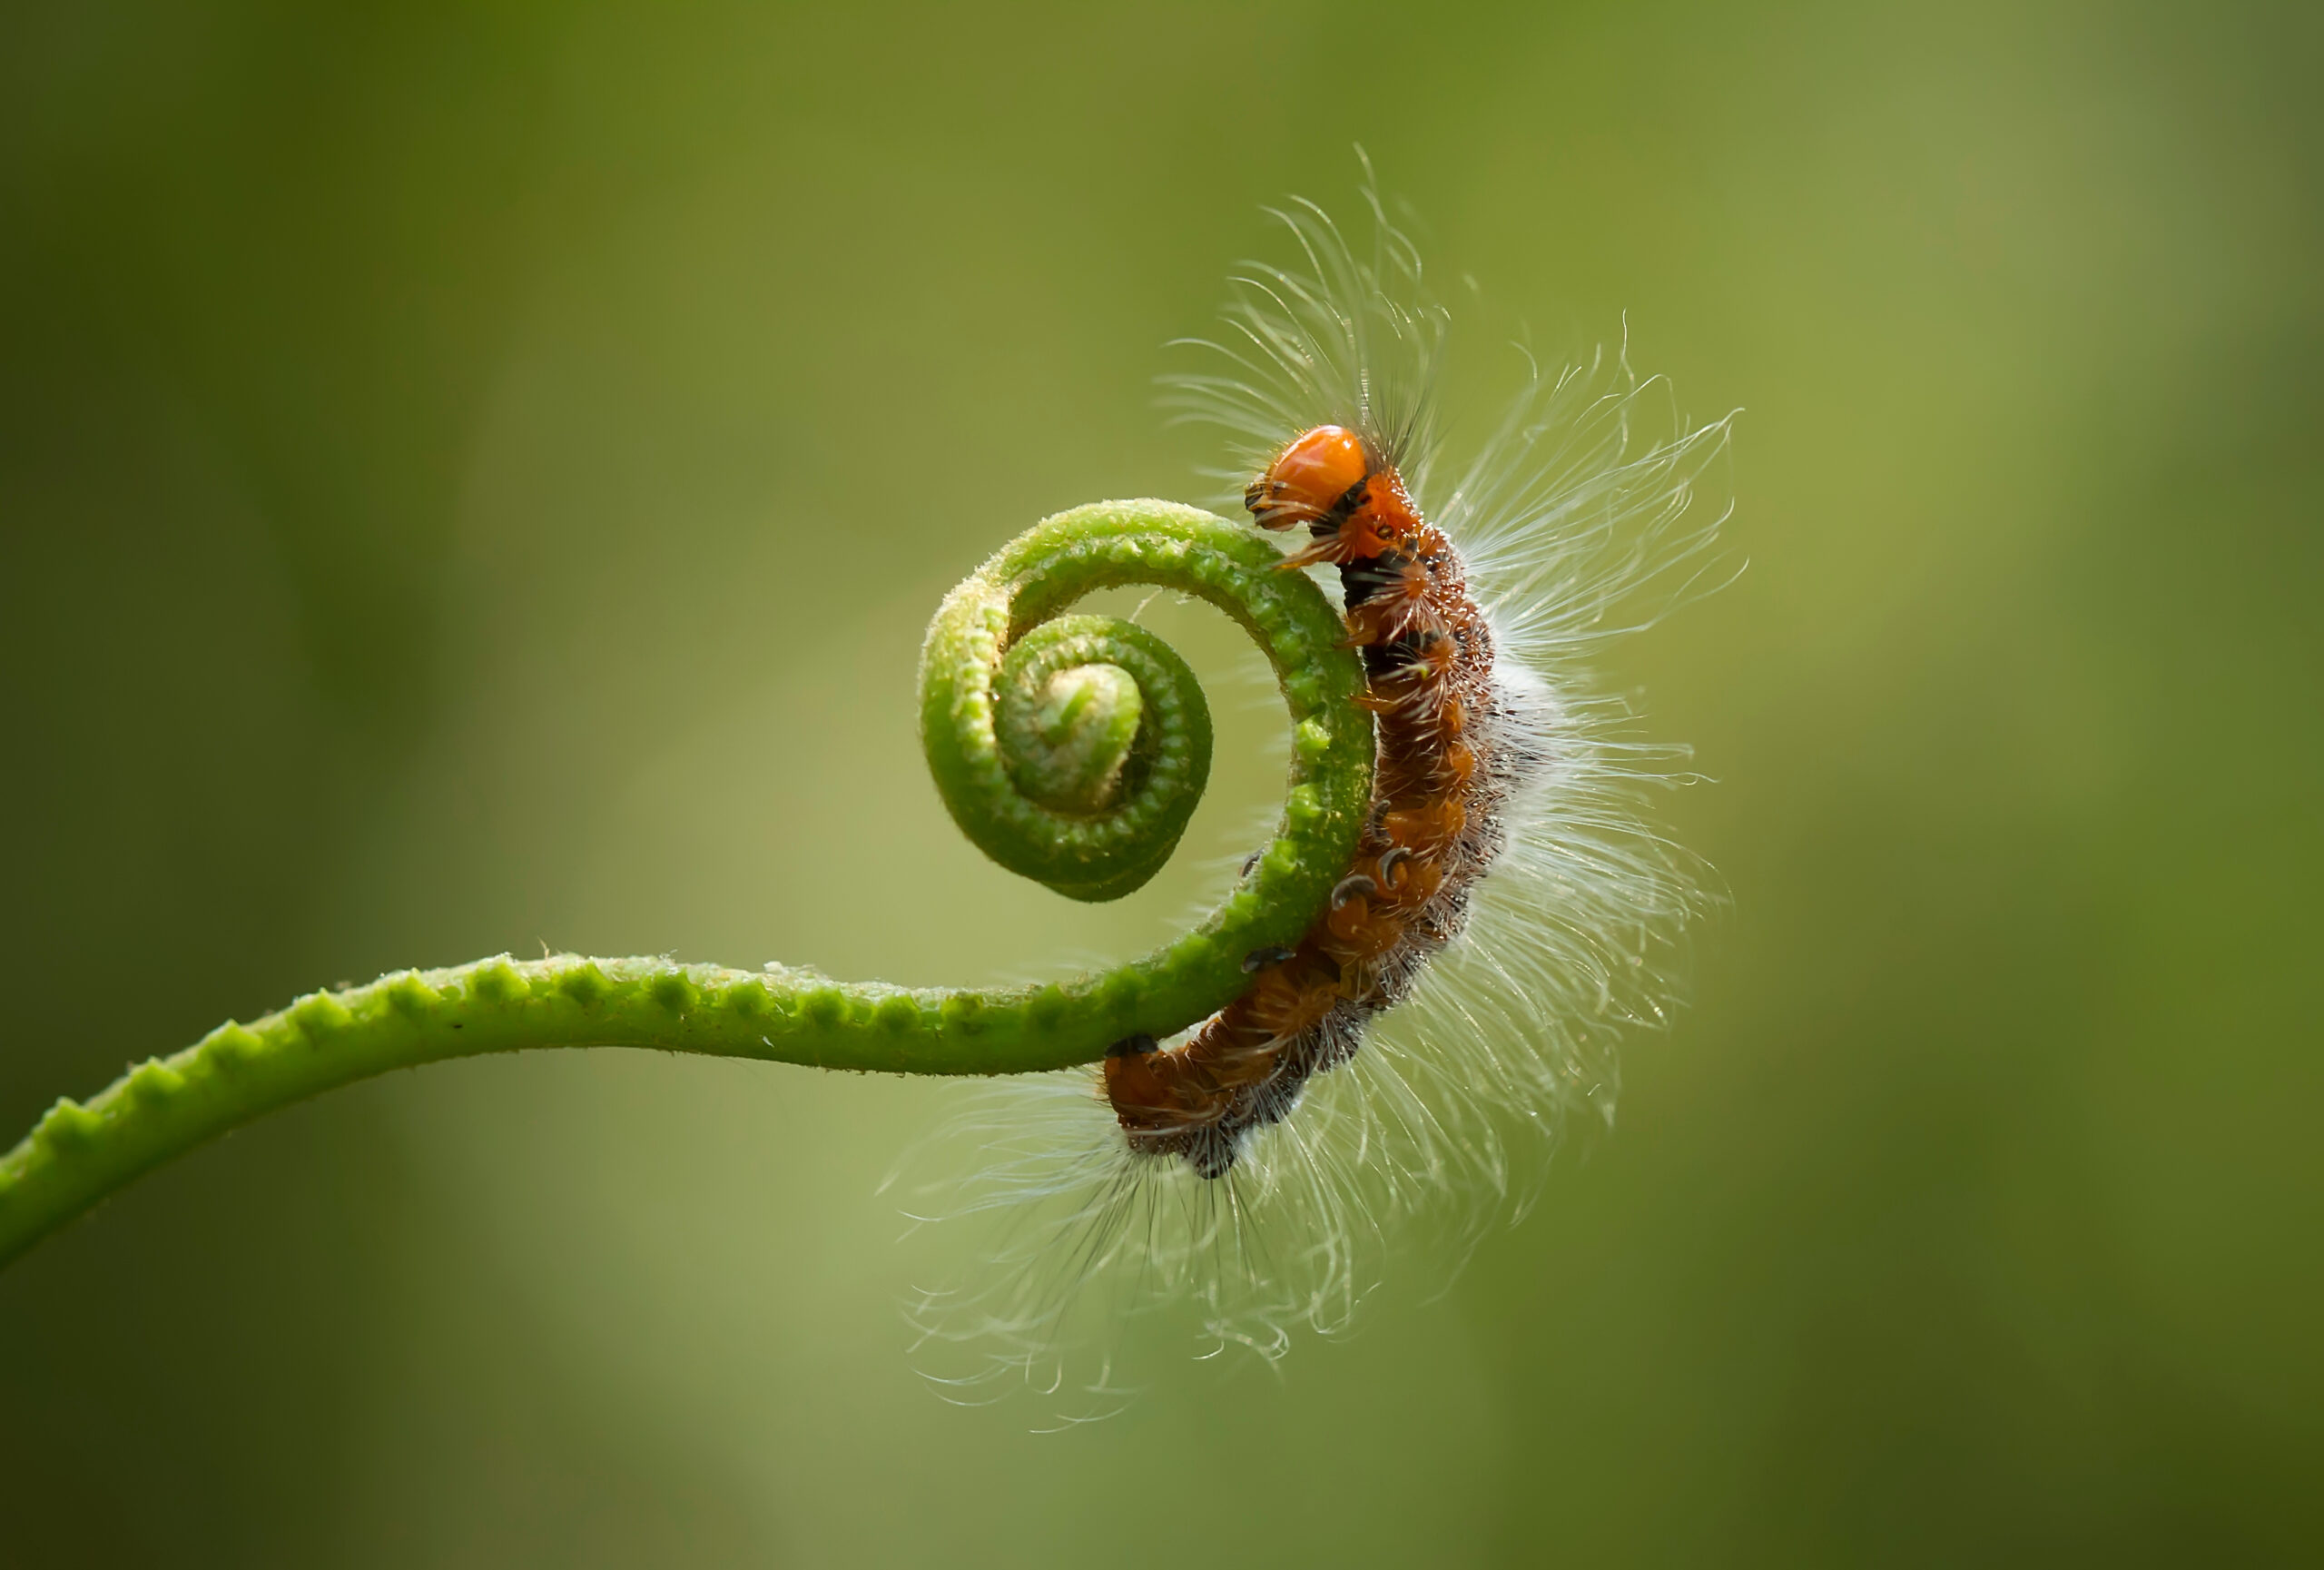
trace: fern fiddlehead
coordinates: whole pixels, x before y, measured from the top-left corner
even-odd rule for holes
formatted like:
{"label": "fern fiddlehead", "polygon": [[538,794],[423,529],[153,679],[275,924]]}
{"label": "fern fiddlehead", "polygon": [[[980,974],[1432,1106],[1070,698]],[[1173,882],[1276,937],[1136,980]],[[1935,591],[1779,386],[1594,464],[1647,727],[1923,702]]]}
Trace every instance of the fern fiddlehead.
{"label": "fern fiddlehead", "polygon": [[1000,864],[1078,900],[1113,899],[1141,886],[1170,856],[1206,783],[1209,746],[1208,714],[1192,674],[1168,646],[1132,623],[1066,612],[1090,592],[1136,583],[1169,588],[1212,602],[1243,626],[1273,665],[1290,713],[1292,751],[1287,796],[1276,836],[1219,907],[1189,933],[1118,968],[1048,985],[984,990],[913,989],[779,968],[746,971],[657,959],[492,958],[446,970],[395,973],[362,987],[315,993],[249,1023],[227,1022],[177,1055],[142,1062],[85,1104],[61,1099],[0,1164],[0,1265],[152,1167],[279,1106],[392,1069],[484,1053],[562,1046],[632,1046],[874,1071],[983,1075],[1036,1071],[1094,1061],[1124,1038],[1169,1035],[1219,1010],[1248,985],[1251,959],[1293,942],[1324,906],[1357,842],[1370,798],[1374,741],[1362,668],[1337,610],[1255,531],[1187,507],[1141,500],[1092,504],[1050,518],[1009,544],[950,594],[931,625],[921,660],[921,727],[931,775],[963,833]]}

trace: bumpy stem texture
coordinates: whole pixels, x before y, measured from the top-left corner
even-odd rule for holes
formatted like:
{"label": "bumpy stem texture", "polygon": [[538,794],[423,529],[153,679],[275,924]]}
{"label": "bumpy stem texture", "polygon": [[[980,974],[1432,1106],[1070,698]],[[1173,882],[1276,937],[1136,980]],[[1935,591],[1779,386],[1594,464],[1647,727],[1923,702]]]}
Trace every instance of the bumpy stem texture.
{"label": "bumpy stem texture", "polygon": [[312,994],[249,1024],[228,1022],[174,1057],[145,1061],[84,1105],[64,1098],[0,1163],[0,1265],[149,1168],[268,1111],[377,1073],[453,1057],[557,1046],[630,1046],[892,1072],[1000,1075],[1093,1061],[1125,1036],[1171,1034],[1217,1011],[1246,987],[1249,957],[1295,943],[1349,864],[1370,799],[1374,740],[1361,667],[1331,603],[1255,531],[1187,507],[1143,499],[1084,506],[1045,521],[1007,547],[950,596],[930,628],[921,666],[921,729],[930,767],[956,823],[996,861],[1078,899],[1115,898],[1146,883],[1173,850],[1206,782],[1210,741],[1207,708],[1184,661],[1147,631],[1113,618],[1060,614],[1086,594],[1114,586],[1152,584],[1209,600],[1241,623],[1273,663],[1291,715],[1293,744],[1288,795],[1276,837],[1215,913],[1182,938],[1114,970],[1045,985],[989,990],[919,989],[834,982],[805,970],[738,971],[654,959],[489,959],[447,970],[396,973],[362,987]]}

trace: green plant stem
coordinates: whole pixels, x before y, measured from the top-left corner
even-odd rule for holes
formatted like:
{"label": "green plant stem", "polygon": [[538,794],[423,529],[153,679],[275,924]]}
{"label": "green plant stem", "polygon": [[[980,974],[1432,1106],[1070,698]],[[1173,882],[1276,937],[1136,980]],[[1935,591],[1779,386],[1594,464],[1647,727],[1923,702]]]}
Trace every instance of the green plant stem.
{"label": "green plant stem", "polygon": [[1246,956],[1291,943],[1310,923],[1349,863],[1370,798],[1373,740],[1361,667],[1329,599],[1252,529],[1175,503],[1128,500],[1087,506],[1049,518],[1010,544],[949,597],[931,628],[921,663],[921,733],[931,772],[956,823],[997,861],[1078,899],[1115,898],[1146,882],[1172,852],[1206,781],[1209,746],[1208,712],[1185,663],[1145,629],[1112,618],[1061,614],[1102,588],[1149,583],[1209,600],[1243,624],[1273,665],[1291,714],[1293,745],[1288,794],[1276,837],[1220,906],[1189,933],[1118,968],[1052,984],[990,990],[910,989],[778,968],[749,973],[655,959],[493,958],[447,970],[396,973],[363,987],[312,994],[248,1024],[226,1023],[174,1057],[144,1061],[84,1105],[62,1099],[0,1163],[0,1265],[152,1167],[267,1111],[359,1078],[448,1058],[556,1046],[631,1046],[886,1072],[1000,1075],[1091,1062],[1124,1036],[1170,1034],[1218,1010],[1247,985]]}

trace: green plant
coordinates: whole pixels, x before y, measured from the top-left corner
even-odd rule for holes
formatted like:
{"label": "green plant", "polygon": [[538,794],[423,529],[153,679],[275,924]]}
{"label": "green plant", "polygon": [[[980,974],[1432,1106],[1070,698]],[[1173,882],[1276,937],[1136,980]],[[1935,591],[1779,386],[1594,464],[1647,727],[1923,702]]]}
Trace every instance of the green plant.
{"label": "green plant", "polygon": [[85,1104],[63,1098],[0,1163],[0,1265],[149,1169],[262,1113],[359,1078],[445,1059],[546,1047],[631,1046],[891,1072],[991,1075],[1053,1069],[1094,1061],[1125,1037],[1169,1035],[1216,1011],[1247,987],[1246,956],[1290,943],[1316,916],[1349,863],[1370,797],[1374,740],[1363,672],[1337,609],[1256,531],[1182,505],[1144,499],[1083,506],[1044,521],[1004,548],[948,597],[931,627],[921,665],[921,732],[931,774],[960,828],[998,862],[1076,899],[1108,900],[1142,885],[1169,857],[1207,778],[1208,713],[1191,670],[1151,633],[1114,618],[1063,614],[1090,592],[1130,583],[1161,586],[1210,601],[1241,623],[1271,661],[1290,711],[1293,742],[1288,795],[1276,838],[1217,910],[1188,934],[1115,970],[1038,987],[960,992],[834,982],[805,970],[741,971],[656,959],[491,958],[448,970],[395,973],[362,987],[313,993],[250,1023],[227,1022],[181,1053],[140,1063]]}

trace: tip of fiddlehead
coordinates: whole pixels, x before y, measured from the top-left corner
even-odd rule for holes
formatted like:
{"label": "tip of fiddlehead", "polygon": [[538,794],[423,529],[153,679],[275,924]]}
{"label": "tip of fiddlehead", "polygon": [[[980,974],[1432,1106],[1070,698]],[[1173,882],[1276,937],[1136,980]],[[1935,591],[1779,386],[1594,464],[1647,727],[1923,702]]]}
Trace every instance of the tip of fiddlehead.
{"label": "tip of fiddlehead", "polygon": [[1093,815],[1112,806],[1123,794],[1125,773],[1142,728],[1145,706],[1135,677],[1116,665],[1080,666],[1054,674],[1036,693],[1019,689],[1005,695],[1002,721],[1013,777],[1025,795],[1041,805],[1069,815]]}
{"label": "tip of fiddlehead", "polygon": [[[1093,819],[1124,809],[1154,784],[1156,765],[1169,761],[1163,783],[1190,808],[1206,781],[1209,744],[1208,709],[1190,673],[1178,691],[1180,663],[1168,646],[1131,624],[1101,616],[1060,617],[1032,630],[1009,647],[996,684],[996,736],[1004,766],[1020,794],[1039,806],[1072,818]],[[1142,657],[1132,668],[1117,662],[1125,647]],[[1167,814],[1175,800],[1147,805]],[[1146,683],[1157,686],[1156,701],[1148,704]]]}

